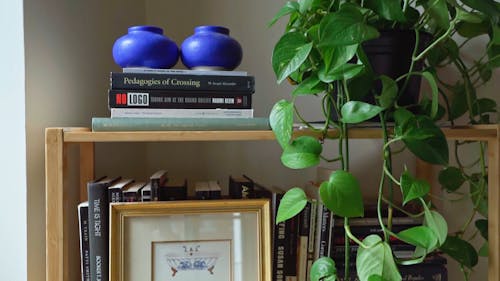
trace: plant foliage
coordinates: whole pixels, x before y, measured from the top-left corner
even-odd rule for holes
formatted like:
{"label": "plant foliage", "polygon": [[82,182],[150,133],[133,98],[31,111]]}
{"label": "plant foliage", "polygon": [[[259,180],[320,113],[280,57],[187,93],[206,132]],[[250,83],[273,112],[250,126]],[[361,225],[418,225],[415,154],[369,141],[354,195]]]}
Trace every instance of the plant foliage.
{"label": "plant foliage", "polygon": [[[466,277],[487,247],[487,172],[484,143],[473,143],[479,151],[477,160],[471,165],[464,164],[458,156],[464,143],[456,142],[452,152],[438,122],[446,121],[453,126],[459,119],[468,124],[488,124],[494,120],[497,106],[494,100],[478,97],[477,89],[489,81],[500,64],[500,5],[494,0],[298,0],[287,2],[270,22],[270,26],[284,17],[288,18],[284,32],[273,49],[272,64],[278,82],[291,81],[296,85],[289,100],[278,101],[270,114],[271,126],[283,150],[282,161],[288,168],[301,169],[318,165],[322,160],[338,161],[340,168],[320,185],[320,198],[334,214],[345,218],[345,226],[347,231],[349,218],[363,216],[364,206],[358,181],[349,171],[348,127],[358,123],[376,120],[382,128],[384,142],[380,149],[383,160],[382,175],[379,186],[378,214],[381,219],[382,201],[389,201],[388,208],[400,208],[388,198],[383,197],[384,191],[401,192],[404,204],[419,204],[423,212],[410,215],[423,217],[423,225],[397,233],[391,231],[390,216],[387,223],[380,223],[383,235],[366,237],[363,241],[355,240],[359,245],[356,263],[359,280],[402,280],[396,264],[411,264],[423,261],[424,257],[439,248],[462,264]],[[423,161],[442,166],[438,181],[447,192],[453,193],[468,187],[465,197],[471,199],[474,211],[463,227],[466,229],[477,213],[483,216],[474,223],[485,240],[484,246],[477,252],[470,244],[463,230],[450,234],[446,221],[436,210],[431,209],[429,196],[430,186],[426,181],[413,177],[407,169],[399,176],[393,174],[392,155],[399,153],[392,148],[397,143]],[[402,30],[411,33],[415,40],[407,72],[396,78],[375,71],[365,50],[366,42],[377,39],[387,30]],[[320,98],[325,120],[324,128],[318,129],[302,118],[295,105],[297,96]],[[279,207],[278,221],[289,219],[301,211],[308,199],[300,188],[292,188],[285,196]],[[312,280],[337,280],[337,271],[332,259],[322,258],[315,262],[310,273]],[[413,104],[401,103],[411,79],[420,78],[428,85],[429,91]],[[416,246],[415,258],[410,260],[395,259],[389,245],[391,236]],[[330,129],[336,129],[339,148],[339,158],[329,160],[324,157],[322,147]],[[293,122],[297,118],[322,136],[321,140],[308,136],[293,137]],[[466,60],[462,53],[462,48],[481,37],[482,55],[472,62]],[[442,78],[441,72],[443,68],[455,70],[460,76],[455,82]],[[456,166],[450,165],[450,155],[455,156]],[[431,41],[425,44],[424,36],[430,37]],[[346,230],[346,239],[353,238]],[[347,265],[343,272],[350,273]]]}

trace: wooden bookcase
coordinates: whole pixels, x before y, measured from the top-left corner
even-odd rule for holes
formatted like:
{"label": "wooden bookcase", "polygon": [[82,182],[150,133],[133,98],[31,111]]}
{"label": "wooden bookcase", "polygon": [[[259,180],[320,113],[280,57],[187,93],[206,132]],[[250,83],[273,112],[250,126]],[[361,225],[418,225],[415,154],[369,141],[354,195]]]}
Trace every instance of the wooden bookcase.
{"label": "wooden bookcase", "polygon": [[[45,143],[46,187],[46,281],[75,281],[80,279],[78,241],[78,226],[76,218],[76,207],[79,202],[86,200],[86,182],[94,178],[94,144],[104,142],[156,142],[203,141],[268,141],[274,139],[273,133],[269,131],[172,131],[150,132],[93,132],[87,128],[47,128]],[[449,140],[478,140],[488,142],[489,190],[489,244],[488,281],[500,281],[500,156],[500,124],[479,126],[448,129],[442,129]],[[349,129],[350,137],[356,139],[377,139],[381,137],[381,130],[373,128]],[[421,162],[417,168],[420,177],[429,177],[430,168]],[[70,168],[80,170],[75,179],[71,179],[69,172]],[[299,131],[294,134],[309,134],[304,131]],[[336,134],[335,130],[331,132],[332,136]],[[70,150],[78,151],[70,154]]]}

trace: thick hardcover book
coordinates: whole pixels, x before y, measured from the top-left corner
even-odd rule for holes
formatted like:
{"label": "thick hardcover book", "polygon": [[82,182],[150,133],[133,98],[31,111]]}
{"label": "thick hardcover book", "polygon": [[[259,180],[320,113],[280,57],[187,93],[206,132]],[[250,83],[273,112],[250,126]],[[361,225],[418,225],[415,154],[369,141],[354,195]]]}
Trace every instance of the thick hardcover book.
{"label": "thick hardcover book", "polygon": [[331,212],[323,203],[319,201],[317,209],[317,226],[316,241],[317,243],[316,248],[317,252],[316,256],[317,258],[330,256],[330,245],[332,229],[333,226],[331,224],[332,221],[331,216]]}
{"label": "thick hardcover book", "polygon": [[102,118],[94,117],[92,120],[92,130],[95,131],[192,131],[197,130],[201,131],[216,130],[270,130],[269,119],[265,117],[247,118]]}
{"label": "thick hardcover book", "polygon": [[141,201],[141,194],[142,188],[147,184],[144,182],[134,182],[126,187],[126,188],[122,190],[123,202],[137,202]]}
{"label": "thick hardcover book", "polygon": [[202,109],[193,109],[171,108],[111,108],[111,117],[114,118],[184,118],[253,118],[253,109],[224,109],[220,108]]}
{"label": "thick hardcover book", "polygon": [[199,200],[203,200],[220,199],[221,197],[221,188],[217,180],[210,180],[208,181],[199,181],[195,182],[195,198]]}
{"label": "thick hardcover book", "polygon": [[161,200],[160,197],[160,189],[166,181],[167,179],[167,171],[165,170],[160,170],[156,172],[150,177],[151,187],[151,201],[157,201]]}
{"label": "thick hardcover book", "polygon": [[287,261],[285,264],[285,279],[288,281],[297,281],[298,249],[299,227],[299,220],[298,216],[295,216],[285,222],[287,226],[286,248],[285,257]]}
{"label": "thick hardcover book", "polygon": [[127,73],[154,73],[167,74],[190,75],[211,75],[234,76],[246,76],[249,74],[245,71],[241,71],[213,70],[200,70],[178,69],[157,69],[138,67],[127,67],[122,69],[122,72]]}
{"label": "thick hardcover book", "polygon": [[88,182],[87,187],[88,191],[89,213],[89,227],[90,265],[91,281],[107,281],[109,277],[109,208],[108,187],[119,178],[110,178],[108,177],[98,181]]}
{"label": "thick hardcover book", "polygon": [[134,182],[134,180],[132,179],[122,179],[108,187],[108,194],[109,202],[123,202],[123,189]]}
{"label": "thick hardcover book", "polygon": [[141,190],[141,201],[144,202],[151,201],[151,182],[148,182]]}
{"label": "thick hardcover book", "polygon": [[88,204],[88,200],[79,204],[78,207],[79,230],[80,242],[80,253],[81,275],[81,281],[90,281],[90,258],[89,235],[89,229]]}
{"label": "thick hardcover book", "polygon": [[237,91],[253,93],[255,89],[255,80],[253,76],[233,76],[211,75],[184,75],[160,73],[129,73],[111,72],[111,89],[139,89],[176,90],[218,91],[229,91],[233,92]]}
{"label": "thick hardcover book", "polygon": [[164,91],[156,90],[142,91],[120,90],[109,90],[108,95],[108,107],[111,108],[212,108],[235,109],[252,109],[252,93],[236,92],[207,92],[175,91]]}
{"label": "thick hardcover book", "polygon": [[309,273],[313,263],[315,260],[316,241],[317,221],[317,207],[318,203],[317,199],[312,199],[311,202],[311,207],[309,231],[308,253],[307,262],[307,274],[309,277]]}
{"label": "thick hardcover book", "polygon": [[242,177],[237,177],[229,176],[229,187],[228,185],[229,192],[229,196],[234,199],[240,199],[255,198],[254,184],[253,180],[247,177],[241,176]]}
{"label": "thick hardcover book", "polygon": [[273,268],[272,275],[273,273],[272,280],[275,281],[285,281],[285,263],[287,263],[287,260],[285,256],[287,243],[286,242],[287,234],[286,236],[287,230],[285,222],[281,222],[276,225],[274,233],[273,246]]}
{"label": "thick hardcover book", "polygon": [[187,179],[181,179],[183,180],[175,179],[168,179],[164,184],[160,186],[160,201],[167,201],[186,200],[187,198]]}
{"label": "thick hardcover book", "polygon": [[298,251],[297,276],[298,281],[307,281],[307,273],[308,251],[309,237],[310,231],[311,211],[312,205],[308,201],[305,207],[298,215],[299,223]]}

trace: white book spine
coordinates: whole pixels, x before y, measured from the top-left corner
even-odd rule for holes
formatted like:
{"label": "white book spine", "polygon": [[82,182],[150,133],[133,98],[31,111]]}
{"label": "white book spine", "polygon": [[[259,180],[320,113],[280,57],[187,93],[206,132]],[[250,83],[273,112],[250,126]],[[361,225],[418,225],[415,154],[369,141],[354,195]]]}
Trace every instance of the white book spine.
{"label": "white book spine", "polygon": [[137,117],[150,118],[201,118],[199,117],[208,118],[253,118],[253,109],[168,109],[146,108],[148,109],[140,108],[111,108],[111,118]]}

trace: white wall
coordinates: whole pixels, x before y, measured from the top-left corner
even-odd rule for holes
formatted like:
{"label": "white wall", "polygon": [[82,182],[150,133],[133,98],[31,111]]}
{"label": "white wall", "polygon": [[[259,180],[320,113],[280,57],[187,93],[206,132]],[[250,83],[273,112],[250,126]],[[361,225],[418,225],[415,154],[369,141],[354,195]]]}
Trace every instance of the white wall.
{"label": "white wall", "polygon": [[[33,281],[45,280],[45,187],[44,164],[44,128],[49,127],[80,126],[90,127],[91,116],[107,116],[107,90],[109,82],[109,72],[116,69],[111,56],[111,48],[115,39],[123,34],[129,25],[143,22],[144,14],[144,4],[139,1],[130,0],[124,1],[119,0],[105,1],[96,0],[82,1],[47,0],[48,1],[26,0],[24,7],[25,18],[26,74],[26,122],[28,170],[27,210],[28,216],[28,280]],[[71,249],[78,252],[78,238],[72,240]],[[71,271],[70,280],[77,280],[78,271]],[[129,154],[141,161],[140,152]],[[76,208],[68,213],[76,218]],[[117,155],[116,149],[110,148],[111,155]],[[8,9],[1,9],[7,13]],[[74,263],[75,258],[69,262]]]}
{"label": "white wall", "polygon": [[25,122],[25,91],[23,20],[23,1],[0,1],[0,25],[4,27],[0,47],[0,60],[3,64],[0,68],[0,83],[2,87],[0,94],[0,127],[2,131],[0,139],[0,177],[2,181],[0,189],[4,196],[0,196],[0,224],[3,228],[0,232],[0,240],[2,244],[0,251],[0,280],[27,280],[27,267],[26,199],[26,145]]}

